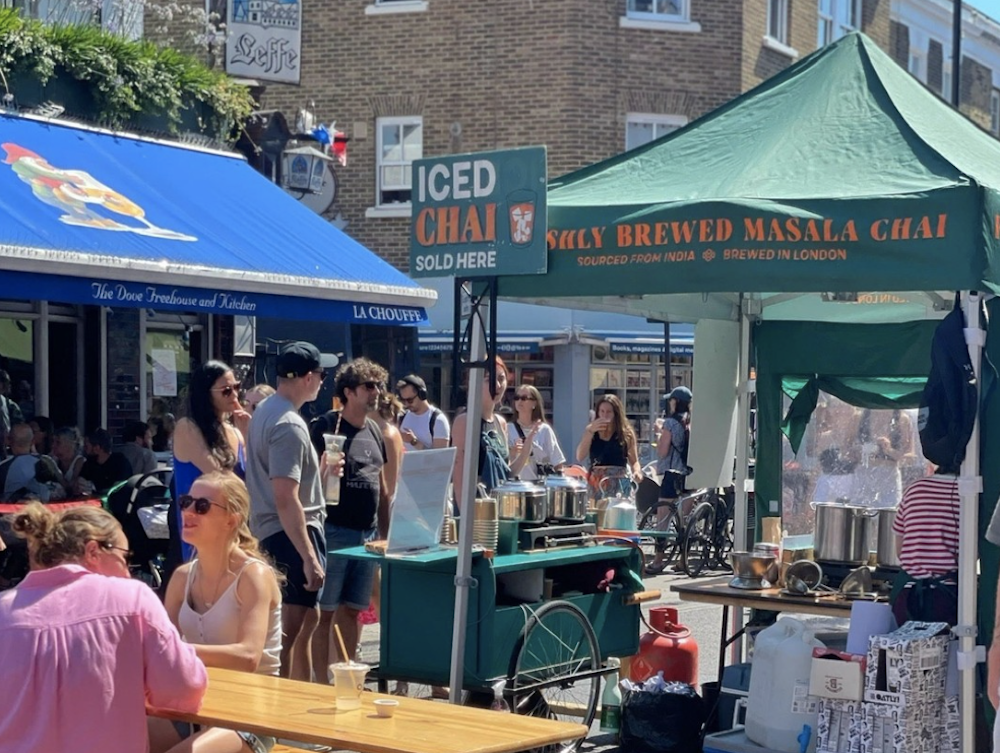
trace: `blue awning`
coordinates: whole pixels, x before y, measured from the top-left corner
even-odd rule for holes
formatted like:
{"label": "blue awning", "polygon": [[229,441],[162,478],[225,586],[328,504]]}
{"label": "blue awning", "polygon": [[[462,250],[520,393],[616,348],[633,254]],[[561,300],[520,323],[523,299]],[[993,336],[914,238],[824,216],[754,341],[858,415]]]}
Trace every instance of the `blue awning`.
{"label": "blue awning", "polygon": [[53,301],[370,324],[422,324],[428,321],[424,307],[433,304],[437,293],[420,286],[256,172],[239,156],[31,117],[4,114],[0,122],[0,297]]}

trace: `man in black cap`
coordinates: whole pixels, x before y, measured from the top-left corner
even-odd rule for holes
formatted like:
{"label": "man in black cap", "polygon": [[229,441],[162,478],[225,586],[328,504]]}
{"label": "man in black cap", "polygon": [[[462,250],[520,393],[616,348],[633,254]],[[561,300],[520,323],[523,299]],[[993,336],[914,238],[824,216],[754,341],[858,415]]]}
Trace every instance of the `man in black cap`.
{"label": "man in black cap", "polygon": [[[315,346],[305,342],[293,342],[282,347],[276,362],[277,378],[276,393],[258,407],[250,424],[249,451],[246,480],[251,499],[250,530],[260,539],[262,547],[288,577],[283,590],[281,676],[307,681],[312,679],[309,645],[319,617],[317,605],[326,572],[325,509],[319,460],[310,440],[308,426],[299,413],[301,406],[316,399],[324,379],[323,359]],[[325,667],[316,667],[317,673],[325,673]]]}
{"label": "man in black cap", "polygon": [[400,423],[400,430],[406,450],[414,449],[418,450],[448,447],[450,440],[450,426],[444,413],[429,402],[426,384],[422,378],[412,373],[397,382],[396,390],[407,409]]}

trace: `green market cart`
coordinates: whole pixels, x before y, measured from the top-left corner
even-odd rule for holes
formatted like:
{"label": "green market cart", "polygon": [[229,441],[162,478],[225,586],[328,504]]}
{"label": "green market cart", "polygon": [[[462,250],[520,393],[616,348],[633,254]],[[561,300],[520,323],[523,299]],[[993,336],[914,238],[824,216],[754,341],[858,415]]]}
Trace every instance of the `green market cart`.
{"label": "green market cart", "polygon": [[[630,657],[638,651],[640,603],[660,597],[657,591],[644,592],[641,577],[642,555],[638,547],[606,544],[508,555],[490,559],[474,551],[464,667],[464,690],[491,693],[499,682],[513,712],[578,721],[589,726],[595,717],[602,674],[608,674],[607,657]],[[381,626],[378,677],[381,683],[390,679],[442,686],[449,683],[457,554],[452,548],[404,557],[383,556],[358,547],[330,552],[334,556],[376,561],[381,567]],[[563,745],[564,750],[573,750],[579,741]]]}

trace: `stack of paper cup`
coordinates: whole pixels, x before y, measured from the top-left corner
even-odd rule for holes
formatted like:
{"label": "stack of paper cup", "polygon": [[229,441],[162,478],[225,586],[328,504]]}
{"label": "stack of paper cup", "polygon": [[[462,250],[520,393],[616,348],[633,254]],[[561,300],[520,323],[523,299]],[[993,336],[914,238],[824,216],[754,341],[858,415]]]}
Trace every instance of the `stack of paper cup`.
{"label": "stack of paper cup", "polygon": [[473,543],[486,549],[495,551],[497,547],[499,531],[497,500],[490,498],[475,499],[473,522]]}

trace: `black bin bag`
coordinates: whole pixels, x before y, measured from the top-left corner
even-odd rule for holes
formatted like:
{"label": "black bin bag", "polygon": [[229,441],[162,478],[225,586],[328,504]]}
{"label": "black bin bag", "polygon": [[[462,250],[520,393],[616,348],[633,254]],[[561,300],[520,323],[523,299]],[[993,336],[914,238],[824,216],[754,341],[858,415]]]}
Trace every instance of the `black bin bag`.
{"label": "black bin bag", "polygon": [[691,685],[679,682],[669,682],[662,691],[635,691],[627,693],[622,702],[620,745],[621,753],[695,753],[701,750],[701,733],[705,718],[704,702]]}

